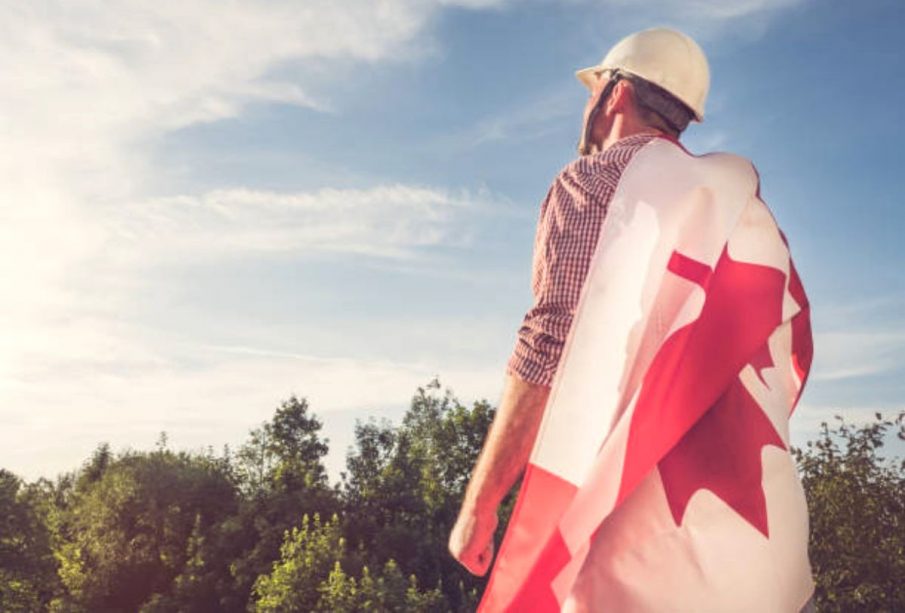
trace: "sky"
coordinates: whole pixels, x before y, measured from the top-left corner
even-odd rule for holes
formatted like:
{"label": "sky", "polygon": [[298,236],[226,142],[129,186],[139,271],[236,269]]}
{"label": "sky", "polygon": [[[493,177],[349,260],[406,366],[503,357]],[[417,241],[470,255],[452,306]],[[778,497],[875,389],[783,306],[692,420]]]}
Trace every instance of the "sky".
{"label": "sky", "polygon": [[905,178],[898,146],[903,140],[905,6],[897,0],[452,0],[90,1],[0,0],[0,362],[0,465],[30,480],[74,469],[103,441],[118,449],[150,449],[164,430],[175,449],[236,447],[291,394],[307,398],[332,445],[327,467],[337,477],[357,419],[399,418],[417,388],[437,377],[465,403],[484,397],[495,404],[519,323],[530,302],[530,258],[538,207],[558,170],[574,158],[585,94],[573,71],[596,63],[624,34],[657,24],[680,28],[696,38],[709,57],[713,79],[704,123],[691,125],[683,140],[695,154],[722,149],[753,159],[762,179],[761,192],[783,227],[812,303],[816,363],[792,425],[793,441],[801,444],[837,413],[856,421],[905,409]]}

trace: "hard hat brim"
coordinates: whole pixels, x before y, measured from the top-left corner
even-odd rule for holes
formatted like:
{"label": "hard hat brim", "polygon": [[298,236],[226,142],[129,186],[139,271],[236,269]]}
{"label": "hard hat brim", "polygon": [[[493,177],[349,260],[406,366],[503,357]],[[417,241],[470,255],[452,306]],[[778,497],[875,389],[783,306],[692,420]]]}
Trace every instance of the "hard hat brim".
{"label": "hard hat brim", "polygon": [[601,69],[599,65],[578,70],[575,74],[577,79],[590,90],[592,90],[597,80],[597,73],[599,73]]}

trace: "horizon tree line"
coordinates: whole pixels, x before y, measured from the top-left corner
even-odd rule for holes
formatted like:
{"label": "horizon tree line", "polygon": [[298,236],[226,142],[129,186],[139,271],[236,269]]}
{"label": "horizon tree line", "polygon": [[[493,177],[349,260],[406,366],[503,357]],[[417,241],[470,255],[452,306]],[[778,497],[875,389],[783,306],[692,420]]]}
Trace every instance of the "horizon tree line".
{"label": "horizon tree line", "polygon": [[[445,543],[471,470],[496,409],[483,399],[466,406],[435,380],[417,389],[400,423],[372,420],[358,422],[340,481],[330,485],[323,461],[330,447],[320,433],[322,424],[304,399],[292,396],[277,407],[271,420],[253,429],[237,451],[178,451],[170,449],[164,434],[153,451],[113,451],[103,442],[79,468],[55,478],[27,482],[0,468],[0,610],[7,612],[135,612],[470,611],[475,609],[487,579],[471,576],[448,556]],[[890,435],[905,439],[905,411],[889,419],[880,414],[866,425],[824,424],[817,438],[794,452],[809,502],[811,526],[810,552],[817,586],[817,604],[820,611],[893,611],[905,609],[905,459],[888,459],[881,455]],[[502,537],[514,500],[515,488],[502,508],[497,538]]]}

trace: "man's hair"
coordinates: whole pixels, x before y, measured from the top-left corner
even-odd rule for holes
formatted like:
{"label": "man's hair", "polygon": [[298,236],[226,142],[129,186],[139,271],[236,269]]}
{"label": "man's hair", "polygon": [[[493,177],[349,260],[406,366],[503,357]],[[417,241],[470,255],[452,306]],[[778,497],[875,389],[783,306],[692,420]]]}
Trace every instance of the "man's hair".
{"label": "man's hair", "polygon": [[686,129],[694,114],[688,106],[660,86],[634,75],[622,72],[619,76],[632,84],[636,103],[642,120],[652,126],[676,136]]}

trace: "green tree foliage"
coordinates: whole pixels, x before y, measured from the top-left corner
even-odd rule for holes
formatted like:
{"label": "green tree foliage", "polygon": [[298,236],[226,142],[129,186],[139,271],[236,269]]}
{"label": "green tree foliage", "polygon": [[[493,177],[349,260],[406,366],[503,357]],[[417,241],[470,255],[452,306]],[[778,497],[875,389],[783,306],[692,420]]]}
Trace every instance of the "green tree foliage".
{"label": "green tree foliage", "polygon": [[21,480],[8,471],[0,469],[0,611],[13,613],[36,611],[47,605],[56,590],[58,584],[47,525],[46,508],[42,503],[42,490],[45,484],[40,482],[33,486],[24,486]]}
{"label": "green tree foliage", "polygon": [[271,421],[252,431],[248,442],[238,453],[236,461],[242,489],[253,497],[280,490],[287,491],[296,491],[304,488],[323,487],[327,486],[327,475],[322,461],[328,450],[328,441],[320,438],[322,422],[310,412],[307,400],[293,396],[279,407]]}
{"label": "green tree foliage", "polygon": [[258,578],[270,572],[273,562],[278,558],[285,533],[298,526],[305,514],[321,513],[328,516],[338,510],[337,493],[329,486],[323,460],[328,450],[327,441],[320,437],[321,423],[310,411],[307,401],[293,396],[277,408],[272,419],[251,432],[247,441],[234,456],[228,456],[237,502],[234,512],[209,528],[196,525],[188,542],[184,569],[174,582],[174,588],[168,597],[159,596],[148,610],[242,612],[252,606],[252,588]]}
{"label": "green tree foliage", "polygon": [[321,584],[321,610],[339,613],[350,613],[364,611],[426,613],[438,613],[449,610],[449,605],[441,591],[436,588],[428,590],[420,590],[417,578],[411,574],[407,581],[397,564],[391,559],[385,564],[381,573],[376,576],[372,575],[367,566],[363,567],[360,579],[346,575],[338,562],[325,584]]}
{"label": "green tree foliage", "polygon": [[441,611],[446,608],[443,596],[438,590],[421,591],[413,575],[407,581],[393,560],[388,561],[379,575],[373,577],[367,566],[362,567],[360,579],[347,574],[342,568],[347,555],[338,516],[323,524],[317,514],[311,522],[306,514],[300,527],[286,533],[279,562],[275,563],[271,573],[260,577],[253,588],[256,596],[255,610],[261,613],[301,613],[310,612],[351,613],[359,611],[411,612],[415,613]]}
{"label": "green tree foliage", "polygon": [[280,551],[280,560],[269,575],[262,575],[255,583],[254,592],[257,596],[256,610],[262,612],[274,612],[299,613],[318,610],[321,597],[319,585],[327,579],[334,565],[338,564],[343,556],[344,545],[338,519],[335,515],[329,522],[322,524],[319,515],[315,515],[313,522],[305,514],[300,527],[287,532]]}
{"label": "green tree foliage", "polygon": [[323,459],[328,450],[328,442],[320,437],[321,421],[311,413],[306,400],[291,397],[276,410],[273,419],[252,432],[247,443],[239,452],[236,459],[239,486],[244,495],[237,515],[220,532],[218,556],[231,558],[230,571],[233,597],[222,603],[222,610],[244,610],[253,585],[259,576],[268,573],[274,560],[279,556],[284,534],[299,524],[304,514],[330,516],[339,509],[338,493],[329,486]]}
{"label": "green tree foliage", "polygon": [[816,603],[819,611],[905,611],[905,460],[886,462],[880,454],[885,442],[894,430],[900,440],[905,440],[905,411],[892,420],[885,419],[878,413],[875,421],[859,428],[840,419],[834,429],[823,423],[820,436],[796,454],[810,509],[810,554],[817,584]]}
{"label": "green tree foliage", "polygon": [[[400,423],[358,423],[341,485],[331,488],[322,462],[329,447],[321,435],[321,424],[304,399],[290,398],[277,408],[272,419],[254,430],[236,454],[172,452],[163,436],[155,451],[114,453],[103,444],[77,472],[29,484],[0,469],[0,611],[188,613],[263,611],[472,611],[486,582],[463,571],[447,554],[446,541],[472,468],[495,412],[485,401],[466,407],[435,381],[418,390]],[[896,434],[905,440],[905,413],[858,427],[841,422],[795,453],[809,502],[811,518],[811,555],[817,583],[817,606],[824,611],[905,611],[905,462],[882,459],[883,443]],[[512,496],[500,512],[500,538],[511,508]]]}
{"label": "green tree foliage", "polygon": [[224,461],[207,456],[172,452],[165,449],[150,453],[129,452],[113,459],[106,447],[101,447],[77,477],[61,511],[56,529],[57,555],[60,561],[59,574],[73,603],[90,611],[136,611],[156,594],[170,593],[175,578],[184,570],[187,559],[187,544],[195,526],[209,527],[235,511],[237,501],[228,466]]}
{"label": "green tree foliage", "polygon": [[[347,537],[351,546],[361,552],[367,564],[379,568],[393,559],[405,573],[414,574],[423,585],[440,586],[452,609],[470,610],[474,607],[485,580],[471,576],[446,554],[446,543],[471,471],[495,411],[485,402],[477,402],[471,408],[461,405],[449,391],[442,393],[438,381],[434,382],[418,390],[399,427],[371,422],[357,425],[355,447],[348,457],[343,489]],[[508,515],[508,505],[500,522],[504,525]]]}

